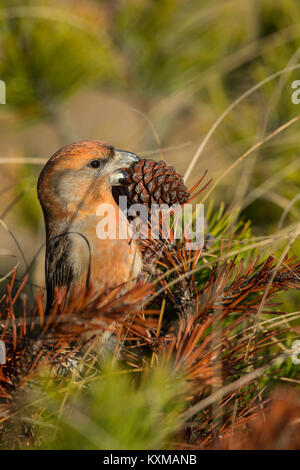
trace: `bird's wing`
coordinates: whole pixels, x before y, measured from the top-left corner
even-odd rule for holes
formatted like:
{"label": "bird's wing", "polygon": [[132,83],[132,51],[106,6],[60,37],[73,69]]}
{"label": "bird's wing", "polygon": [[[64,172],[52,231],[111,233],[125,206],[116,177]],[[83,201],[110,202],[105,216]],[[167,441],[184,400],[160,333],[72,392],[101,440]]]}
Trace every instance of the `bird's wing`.
{"label": "bird's wing", "polygon": [[66,287],[68,288],[74,279],[74,271],[70,261],[69,253],[71,248],[71,243],[70,236],[66,233],[55,237],[47,242],[46,263],[45,269],[46,273],[47,306],[46,311],[48,312],[53,306],[55,299],[55,287]]}

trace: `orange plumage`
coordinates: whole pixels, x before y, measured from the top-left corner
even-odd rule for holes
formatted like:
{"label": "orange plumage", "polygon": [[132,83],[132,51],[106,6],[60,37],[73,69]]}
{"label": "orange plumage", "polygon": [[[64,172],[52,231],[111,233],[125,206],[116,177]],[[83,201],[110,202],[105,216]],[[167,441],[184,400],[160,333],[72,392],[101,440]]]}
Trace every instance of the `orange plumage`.
{"label": "orange plumage", "polygon": [[[96,212],[101,204],[108,204],[115,209],[116,224],[118,228],[120,214],[112,193],[112,187],[118,185],[123,177],[121,169],[129,166],[134,162],[138,161],[138,157],[130,152],[118,150],[102,141],[95,140],[80,142],[63,147],[52,156],[43,168],[38,181],[38,196],[43,210],[46,230],[46,269],[47,309],[51,308],[55,300],[55,288],[65,286],[71,292],[75,286],[85,288],[91,280],[95,291],[122,286],[127,290],[138,277],[141,271],[142,264],[140,251],[135,241],[131,239],[129,234],[125,239],[121,238],[118,229],[114,238],[100,239],[97,234],[97,225],[100,219]],[[122,219],[122,223],[128,223]]]}

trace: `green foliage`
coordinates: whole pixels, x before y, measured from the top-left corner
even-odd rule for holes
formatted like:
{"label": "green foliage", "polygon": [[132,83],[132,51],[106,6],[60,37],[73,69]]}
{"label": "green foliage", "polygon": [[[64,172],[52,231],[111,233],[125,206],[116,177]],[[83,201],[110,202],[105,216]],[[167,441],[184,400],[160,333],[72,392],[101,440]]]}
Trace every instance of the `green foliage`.
{"label": "green foliage", "polygon": [[3,15],[1,19],[1,40],[3,56],[0,67],[0,76],[6,82],[8,101],[10,105],[15,107],[26,116],[47,115],[52,112],[60,101],[75,91],[81,86],[88,86],[92,81],[104,82],[114,76],[116,63],[100,17],[94,18],[94,27],[74,12],[67,11],[52,2],[44,2],[42,6],[36,1],[18,2],[14,5],[9,2],[3,1]]}
{"label": "green foliage", "polygon": [[56,384],[47,382],[47,386],[43,389],[43,412],[35,429],[40,443],[38,448],[49,449],[144,449],[167,448],[180,423],[180,414],[183,409],[184,403],[183,393],[185,389],[184,383],[171,375],[167,368],[156,367],[139,376],[133,371],[127,370],[119,365],[113,366],[109,360],[103,367],[101,372],[97,371],[92,378],[77,380],[73,377],[60,379]]}
{"label": "green foliage", "polygon": [[40,208],[39,203],[36,196],[36,181],[38,176],[36,167],[25,165],[20,168],[18,178],[18,184],[16,185],[16,189],[20,196],[20,201],[16,208],[14,212],[19,218],[22,223],[26,226],[36,231],[38,228],[40,221]]}

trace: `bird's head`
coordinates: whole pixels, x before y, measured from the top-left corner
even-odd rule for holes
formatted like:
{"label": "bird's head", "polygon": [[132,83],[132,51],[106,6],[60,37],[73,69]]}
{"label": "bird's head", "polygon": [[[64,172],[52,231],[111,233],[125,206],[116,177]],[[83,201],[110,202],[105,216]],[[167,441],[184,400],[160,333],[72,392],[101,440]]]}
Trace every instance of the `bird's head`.
{"label": "bird's head", "polygon": [[130,152],[116,149],[112,146],[97,140],[84,141],[65,146],[56,152],[48,161],[41,172],[38,183],[38,196],[44,212],[47,217],[54,211],[58,217],[60,212],[63,218],[66,213],[70,215],[78,211],[92,212],[97,205],[102,202],[109,203],[114,201],[111,190],[113,186],[119,185],[123,178],[122,168],[128,167],[140,158]]}

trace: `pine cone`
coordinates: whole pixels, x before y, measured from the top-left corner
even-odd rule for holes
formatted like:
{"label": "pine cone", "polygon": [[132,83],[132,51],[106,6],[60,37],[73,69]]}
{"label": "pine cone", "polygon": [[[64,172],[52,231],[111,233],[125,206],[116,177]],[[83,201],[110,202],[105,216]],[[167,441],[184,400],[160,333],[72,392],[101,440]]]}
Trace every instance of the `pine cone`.
{"label": "pine cone", "polygon": [[168,166],[164,161],[157,161],[152,160],[142,159],[126,169],[126,176],[124,180],[129,204],[133,204],[138,203],[146,205],[151,209],[151,204],[166,204],[170,206],[173,204],[183,204],[187,202],[190,197],[190,193],[185,185],[181,176],[172,166]]}

